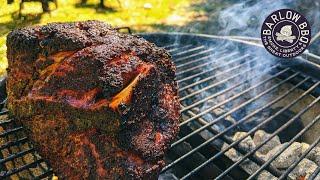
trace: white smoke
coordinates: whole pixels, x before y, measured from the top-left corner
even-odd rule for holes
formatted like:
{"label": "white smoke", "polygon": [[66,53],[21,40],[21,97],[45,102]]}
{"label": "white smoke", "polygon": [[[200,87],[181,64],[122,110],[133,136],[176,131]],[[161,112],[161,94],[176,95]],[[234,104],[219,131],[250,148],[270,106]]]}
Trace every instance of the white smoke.
{"label": "white smoke", "polygon": [[[260,33],[262,24],[266,17],[274,11],[280,9],[289,8],[288,3],[290,4],[293,1],[274,1],[270,0],[262,1],[257,1],[247,0],[232,5],[220,11],[219,15],[217,20],[221,30],[218,33],[218,35],[227,36],[246,36],[251,38],[254,37],[260,39]],[[235,56],[234,59],[227,59],[211,65],[214,66],[218,66],[227,63],[240,56],[247,55],[250,55],[250,58],[246,58],[244,62],[240,61],[236,63],[233,63],[222,71],[226,69],[230,69],[236,66],[241,66],[241,70],[239,72],[252,68],[253,70],[241,75],[242,79],[239,80],[246,80],[249,82],[240,88],[239,88],[224,94],[222,97],[218,97],[214,99],[215,105],[222,101],[240,93],[262,81],[268,77],[266,76],[261,76],[266,72],[267,66],[263,66],[262,64],[274,64],[275,62],[274,57],[267,52],[264,48],[261,48],[250,45],[245,45],[227,40],[218,40],[215,46],[215,52],[220,52],[228,49],[228,54],[236,52],[239,56]],[[262,89],[266,90],[268,88],[263,86],[263,88],[258,88],[261,90],[253,89],[240,98],[232,100],[232,103],[229,103],[224,106],[225,110],[228,111],[243,103],[245,99],[247,100],[255,97],[262,92]],[[263,96],[252,103],[244,107],[244,111],[249,113],[269,101],[272,96]],[[230,72],[215,78],[215,82],[221,81],[238,72]],[[200,108],[200,112],[205,110],[208,108],[213,106],[212,101],[208,101]],[[200,96],[200,98],[206,97],[213,93],[213,90],[203,92]],[[226,88],[234,85],[238,81],[229,81],[224,84]],[[211,121],[215,119],[212,115],[209,114],[202,117],[208,121]],[[254,59],[258,59],[255,64],[248,63]],[[218,122],[219,130],[224,129]],[[262,68],[255,68],[252,66],[262,66]],[[215,57],[208,61],[214,61]],[[242,117],[237,115],[237,119]],[[218,69],[215,74],[219,73]],[[256,78],[252,79],[252,77],[258,77]]]}
{"label": "white smoke", "polygon": [[[320,28],[320,21],[317,20],[320,18],[320,11],[315,11],[311,6],[315,6],[319,8],[319,3],[315,3],[310,1],[307,5],[303,2],[296,0],[244,0],[246,1],[237,2],[230,5],[225,8],[213,13],[218,13],[218,16],[211,16],[217,19],[210,19],[205,30],[215,29],[210,26],[219,26],[218,31],[216,32],[206,32],[224,36],[245,36],[252,39],[253,37],[260,41],[260,37],[261,27],[266,17],[273,12],[279,9],[293,9],[304,14],[309,21],[313,28],[313,31]],[[243,55],[250,55],[250,58],[246,58],[245,62],[241,61],[229,65],[225,68],[221,70],[215,70],[215,75],[220,73],[227,69],[237,66],[242,66],[241,68],[246,70],[252,68],[253,70],[245,74],[241,74],[241,81],[245,80],[249,81],[246,85],[223,95],[224,97],[217,97],[212,101],[208,101],[198,108],[200,112],[204,111],[213,106],[234,95],[238,94],[264,80],[271,76],[265,72],[270,71],[269,67],[280,61],[276,58],[266,51],[266,49],[250,45],[244,45],[240,43],[227,40],[218,39],[212,48],[214,48],[214,54],[219,54],[219,52],[227,51],[229,53],[224,53],[223,55],[213,56],[214,57],[207,60],[210,61],[215,61],[215,59],[236,52],[240,55],[213,63],[206,67],[207,69],[225,64]],[[254,101],[254,103],[246,106],[244,111],[249,113],[265,104],[275,98],[272,91]],[[251,90],[244,96],[247,100],[255,97],[265,90],[276,84],[273,80],[272,82]],[[216,76],[212,82],[198,85],[199,90],[200,89],[216,82],[221,82],[237,72],[231,72],[220,76]],[[207,90],[196,96],[197,99],[202,99],[216,92],[220,87]],[[224,106],[225,110],[230,110],[243,102],[243,98],[234,100],[231,103]],[[212,121],[217,118],[209,113],[201,117],[208,121]],[[237,81],[229,81],[224,84],[225,88],[233,86]],[[303,10],[301,5],[306,5],[311,10],[309,11]],[[199,81],[200,80],[194,77],[193,82]],[[258,60],[254,63],[249,63],[254,59]],[[262,68],[255,68],[252,66],[259,66]],[[265,66],[266,63],[270,66]],[[210,18],[210,11],[208,15]],[[251,79],[255,76],[254,80]],[[221,127],[217,129],[222,129]]]}
{"label": "white smoke", "polygon": [[225,9],[220,12],[218,22],[222,29],[218,34],[223,35],[237,35],[253,37],[260,37],[260,32],[261,26],[266,17],[274,11],[280,9],[288,8],[288,4],[292,3],[294,0],[262,0],[258,1],[246,0],[235,4]]}

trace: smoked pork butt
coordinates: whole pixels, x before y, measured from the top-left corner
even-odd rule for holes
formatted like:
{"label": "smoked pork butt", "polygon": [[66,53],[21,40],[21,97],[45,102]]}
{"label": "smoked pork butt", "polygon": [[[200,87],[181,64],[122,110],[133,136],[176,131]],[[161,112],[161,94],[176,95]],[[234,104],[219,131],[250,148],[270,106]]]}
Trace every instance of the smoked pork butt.
{"label": "smoked pork butt", "polygon": [[11,115],[26,128],[27,133],[38,151],[49,163],[60,178],[75,179],[156,179],[161,169],[164,165],[163,157],[172,140],[176,137],[179,127],[179,112],[180,108],[177,91],[177,85],[175,81],[175,67],[168,54],[164,49],[160,48],[138,36],[121,34],[105,23],[98,21],[86,21],[69,23],[53,23],[43,26],[28,27],[12,31],[7,37],[8,77],[7,81],[8,107]]}

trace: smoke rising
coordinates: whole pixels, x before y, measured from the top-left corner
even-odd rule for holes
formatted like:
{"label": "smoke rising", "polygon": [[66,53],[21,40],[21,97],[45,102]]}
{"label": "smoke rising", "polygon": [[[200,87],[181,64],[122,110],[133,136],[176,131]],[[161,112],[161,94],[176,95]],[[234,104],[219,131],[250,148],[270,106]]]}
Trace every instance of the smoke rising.
{"label": "smoke rising", "polygon": [[[211,89],[204,91],[194,98],[202,99],[218,92],[224,89],[232,87],[239,82],[246,81],[246,83],[212,99],[207,101],[198,108],[198,112],[203,112],[212,107],[243,92],[253,86],[257,86],[238,98],[234,98],[229,102],[212,111],[214,113],[207,113],[201,117],[209,122],[213,121],[219,117],[217,111],[222,111],[227,112],[233,109],[247,101],[256,97],[264,91],[272,86],[275,82],[271,81],[260,86],[255,85],[271,76],[266,73],[278,61],[263,48],[250,45],[246,45],[228,40],[218,39],[212,47],[215,55],[226,50],[228,52],[218,56],[212,56],[208,61],[213,61],[213,63],[206,67],[208,69],[220,66],[224,64],[229,64],[222,68],[216,69],[213,75],[215,78],[205,83],[200,84],[193,89],[196,91],[200,90],[211,84],[223,81],[233,75],[238,73],[239,75],[233,79]],[[263,1],[255,1],[249,0],[236,3],[221,10],[216,20],[220,29],[216,34],[223,36],[242,36],[260,38],[260,31],[262,23],[269,14],[278,9],[290,8],[290,4],[294,4],[294,0],[284,1],[273,1],[269,0]],[[261,97],[228,116],[219,123],[215,124],[214,128],[221,130],[253,111],[274,99],[271,90],[267,95]],[[232,53],[237,53],[231,58],[223,59],[215,62],[216,59],[222,56],[226,56]],[[240,67],[230,72],[226,71],[235,67]],[[202,79],[194,78],[193,83]],[[254,118],[259,122],[260,117]],[[235,63],[228,63],[233,60]],[[238,58],[242,60],[237,61]]]}
{"label": "smoke rising", "polygon": [[275,10],[280,9],[289,8],[288,4],[292,3],[294,0],[282,1],[264,0],[258,1],[246,0],[248,1],[243,1],[235,4],[225,9],[220,12],[218,21],[221,28],[218,34],[223,35],[237,35],[253,37],[260,37],[260,32],[261,26],[265,18]]}

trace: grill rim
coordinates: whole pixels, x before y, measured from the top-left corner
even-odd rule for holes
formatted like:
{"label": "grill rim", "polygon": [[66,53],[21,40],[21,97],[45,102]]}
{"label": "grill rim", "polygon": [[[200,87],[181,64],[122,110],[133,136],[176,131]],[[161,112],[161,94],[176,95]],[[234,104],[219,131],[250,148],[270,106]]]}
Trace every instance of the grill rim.
{"label": "grill rim", "polygon": [[[201,41],[201,45],[204,42],[209,43],[209,44],[217,40],[229,40],[249,45],[253,45],[256,47],[261,47],[254,43],[249,42],[249,43],[236,40],[232,39],[233,38],[215,36],[211,35],[198,34],[184,33],[144,33],[140,34],[137,34],[149,40],[149,38],[154,38],[158,39],[163,36],[163,38],[176,39],[174,40],[184,41],[186,44],[185,40],[191,41]],[[281,63],[283,67],[289,67],[293,69],[298,68],[294,70],[301,72],[303,74],[307,74],[312,77],[318,79],[320,79],[320,66],[309,61],[301,57],[299,57],[294,59],[294,61],[282,62]],[[39,177],[53,171],[50,167],[47,172],[45,172],[39,176]],[[7,78],[5,76],[1,78],[1,82],[6,80],[3,79]],[[305,69],[307,70],[301,70],[301,66]],[[0,88],[2,88],[1,85],[0,83]],[[315,77],[313,72],[315,72]],[[162,39],[162,41],[166,41],[164,40]],[[152,41],[154,42],[158,41],[156,40],[157,41]],[[315,175],[317,174],[316,172]]]}
{"label": "grill rim", "polygon": [[[249,40],[244,40],[243,38],[237,39],[237,36],[223,36],[204,34],[189,33],[175,32],[159,32],[155,33],[141,33],[135,34],[142,37],[146,39],[151,42],[156,42],[160,40],[165,41],[174,42],[174,44],[179,44],[179,42],[185,44],[192,41],[192,44],[199,44],[200,41],[203,45],[203,42],[211,44],[218,40],[224,40],[231,41],[242,44],[264,49],[264,47],[256,41],[258,39],[247,37],[243,37]],[[317,62],[309,61],[308,59],[312,59],[317,58],[317,55],[309,52],[304,52],[302,56],[296,57],[290,60],[284,60],[277,58],[283,67],[290,67],[295,70],[308,75],[320,81],[320,59],[317,59]],[[249,41],[253,39],[255,41]]]}

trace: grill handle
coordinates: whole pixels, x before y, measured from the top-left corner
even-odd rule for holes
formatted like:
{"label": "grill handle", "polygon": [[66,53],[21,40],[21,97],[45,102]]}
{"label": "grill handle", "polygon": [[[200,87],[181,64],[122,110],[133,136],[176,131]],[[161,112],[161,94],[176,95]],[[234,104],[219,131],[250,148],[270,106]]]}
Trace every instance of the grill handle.
{"label": "grill handle", "polygon": [[122,27],[118,27],[114,28],[119,32],[120,32],[120,30],[126,29],[130,35],[131,34],[132,34],[131,28],[126,26]]}

